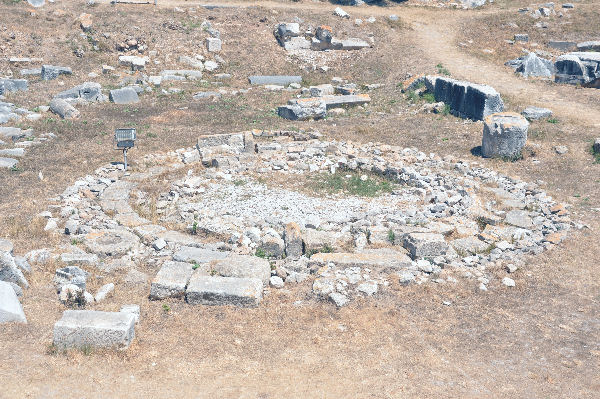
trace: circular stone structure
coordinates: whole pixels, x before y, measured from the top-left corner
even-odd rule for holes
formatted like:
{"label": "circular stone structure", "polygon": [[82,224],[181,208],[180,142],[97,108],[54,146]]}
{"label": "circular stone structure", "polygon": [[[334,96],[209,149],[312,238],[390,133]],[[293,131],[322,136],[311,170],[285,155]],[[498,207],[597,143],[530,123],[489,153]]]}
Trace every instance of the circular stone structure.
{"label": "circular stone structure", "polygon": [[[491,278],[486,269],[501,266],[512,272],[525,256],[538,254],[561,241],[573,225],[565,208],[532,183],[526,183],[461,160],[383,144],[322,141],[318,133],[255,132],[200,137],[195,148],[145,156],[127,175],[115,165],[106,166],[78,181],[60,196],[58,225],[78,225],[74,240],[79,234],[88,251],[98,256],[98,270],[112,270],[105,264],[146,264],[160,270],[152,282],[154,290],[186,298],[190,304],[257,306],[267,285],[280,289],[282,284],[310,283],[316,298],[325,298],[342,307],[358,296],[379,296],[390,283],[468,283],[486,291]],[[157,181],[163,189],[156,190]]]}

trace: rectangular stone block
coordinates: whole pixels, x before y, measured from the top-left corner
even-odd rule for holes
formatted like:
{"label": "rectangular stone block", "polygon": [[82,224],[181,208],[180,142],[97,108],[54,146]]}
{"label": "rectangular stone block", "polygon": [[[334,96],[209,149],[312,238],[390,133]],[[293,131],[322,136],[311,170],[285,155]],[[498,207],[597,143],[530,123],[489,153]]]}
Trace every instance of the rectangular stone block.
{"label": "rectangular stone block", "polygon": [[232,305],[242,307],[253,307],[258,306],[262,298],[263,283],[260,279],[208,276],[194,274],[191,279],[186,292],[186,298],[188,303],[192,304],[215,305]]}
{"label": "rectangular stone block", "polygon": [[504,104],[498,92],[490,86],[475,84],[467,82],[439,76],[437,77],[426,77],[425,82],[429,91],[433,92],[436,101],[440,101],[450,106],[450,110],[453,114],[462,118],[467,118],[475,120],[481,120],[487,116],[504,110]]}
{"label": "rectangular stone block", "polygon": [[150,297],[152,299],[162,299],[172,297],[183,297],[185,294],[185,290],[188,283],[193,272],[193,264],[184,262],[168,261],[164,263],[151,284]]}
{"label": "rectangular stone block", "polygon": [[82,348],[86,347],[97,348],[112,348],[125,349],[129,346],[133,339],[135,334],[134,328],[136,318],[134,314],[122,312],[107,312],[84,310],[66,310],[60,320],[55,323],[53,332],[54,338],[53,342],[55,346],[63,349],[70,348]]}
{"label": "rectangular stone block", "polygon": [[371,100],[369,95],[365,94],[360,94],[356,95],[326,95],[319,98],[325,103],[327,109],[336,108],[343,106],[351,106],[362,105],[370,102]]}
{"label": "rectangular stone block", "polygon": [[410,233],[405,236],[403,245],[409,252],[414,260],[415,259],[426,257],[433,257],[445,255],[448,250],[448,245],[444,239],[443,235],[434,233]]}
{"label": "rectangular stone block", "polygon": [[277,75],[275,76],[251,76],[248,78],[251,85],[276,85],[287,86],[292,83],[302,83],[302,76],[293,76]]}

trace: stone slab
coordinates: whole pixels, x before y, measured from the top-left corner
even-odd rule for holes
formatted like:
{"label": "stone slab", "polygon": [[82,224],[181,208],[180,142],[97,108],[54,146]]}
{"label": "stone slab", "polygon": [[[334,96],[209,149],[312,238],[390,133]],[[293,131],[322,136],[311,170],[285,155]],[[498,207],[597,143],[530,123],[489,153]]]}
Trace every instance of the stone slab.
{"label": "stone slab", "polygon": [[183,247],[173,255],[173,260],[180,262],[186,262],[190,263],[195,262],[200,264],[203,263],[208,263],[212,261],[225,259],[229,254],[228,252],[217,251],[212,249],[192,247]]}
{"label": "stone slab", "polygon": [[188,283],[193,273],[193,266],[191,263],[171,261],[168,261],[164,263],[151,284],[150,295],[150,299],[162,299],[172,297],[183,297]]}
{"label": "stone slab", "polygon": [[330,262],[334,263],[337,267],[352,267],[356,266],[377,269],[398,269],[412,265],[411,259],[406,254],[392,250],[380,249],[382,250],[370,250],[358,253],[317,253],[310,258],[310,264],[325,265]]}
{"label": "stone slab", "polygon": [[191,279],[186,292],[186,301],[191,304],[216,305],[232,305],[242,307],[253,307],[258,306],[262,298],[263,282],[259,279],[195,275]]}
{"label": "stone slab", "polygon": [[409,252],[414,260],[415,259],[426,257],[433,257],[445,255],[449,248],[443,236],[444,235],[433,233],[421,233],[418,232],[414,233],[410,233],[406,235],[403,241],[403,245]]}
{"label": "stone slab", "polygon": [[249,76],[249,83],[253,85],[277,85],[286,86],[292,83],[302,83],[302,76],[296,76],[276,75],[268,76],[264,76]]}
{"label": "stone slab", "polygon": [[270,262],[264,259],[254,256],[231,254],[224,259],[214,262],[211,266],[212,270],[221,276],[225,277],[248,278],[256,278],[262,281],[265,286],[268,282],[271,275]]}
{"label": "stone slab", "polygon": [[53,341],[54,345],[62,349],[71,348],[112,348],[125,349],[129,346],[133,339],[135,334],[134,330],[136,318],[134,314],[123,312],[106,312],[86,310],[67,310],[63,314],[60,320],[55,323],[54,328],[54,337]]}

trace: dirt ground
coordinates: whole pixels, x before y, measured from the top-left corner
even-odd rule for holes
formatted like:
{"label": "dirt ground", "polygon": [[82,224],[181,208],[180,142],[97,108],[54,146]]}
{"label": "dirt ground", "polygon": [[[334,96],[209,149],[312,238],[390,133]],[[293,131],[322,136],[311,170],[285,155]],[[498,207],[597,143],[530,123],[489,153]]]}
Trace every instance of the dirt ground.
{"label": "dirt ground", "polygon": [[[196,26],[208,17],[224,38],[222,72],[233,74],[225,89],[248,88],[246,77],[253,74],[300,73],[309,84],[326,83],[335,75],[359,84],[384,83],[385,87],[371,92],[372,106],[314,122],[292,122],[279,119],[271,110],[288,100],[291,94],[253,89],[246,95],[227,95],[217,101],[194,101],[193,93],[212,88],[195,83],[183,84],[183,95],[144,94],[139,105],[123,107],[108,103],[81,107],[82,118],[66,123],[47,113],[40,121],[21,125],[37,132],[55,132],[58,138],[29,150],[15,171],[0,171],[0,236],[13,240],[17,254],[55,244],[59,238],[44,235],[32,219],[74,180],[121,156],[110,144],[113,128],[129,125],[138,128],[138,147],[130,153],[133,166],[141,154],[192,146],[199,135],[254,129],[317,129],[328,138],[403,145],[471,161],[527,181],[538,181],[549,194],[570,206],[571,218],[588,225],[552,250],[529,260],[513,276],[517,287],[507,288],[494,278],[485,293],[468,283],[403,287],[395,285],[375,299],[359,301],[341,309],[313,300],[309,283],[270,293],[257,309],[194,307],[179,301],[148,301],[148,285],[132,288],[119,284],[113,296],[93,309],[116,311],[125,303],[141,304],[141,318],[133,345],[126,352],[56,353],[51,349],[52,327],[65,308],[58,302],[51,283],[55,264],[34,269],[22,303],[29,324],[0,326],[0,398],[214,398],[600,398],[600,309],[599,248],[600,168],[588,150],[600,132],[600,91],[520,78],[503,65],[503,57],[520,55],[503,41],[514,33],[502,27],[513,18],[524,31],[535,35],[516,9],[530,4],[523,1],[499,1],[476,10],[424,7],[417,1],[381,6],[343,7],[353,16],[349,22],[332,16],[332,3],[307,1],[217,2],[232,7],[183,13],[173,11],[175,6],[187,9],[201,2],[159,0],[161,7],[113,5],[101,0],[96,7],[85,7],[83,2],[58,1],[34,12],[18,2],[0,0],[0,74],[17,69],[4,60],[11,56],[43,57],[46,63],[72,66],[75,75],[50,82],[30,81],[30,91],[9,96],[8,101],[30,108],[47,103],[54,93],[89,80],[89,71],[101,74],[94,80],[109,88],[119,80],[100,73],[101,64],[116,65],[115,42],[137,36],[159,51],[160,65],[148,67],[156,71],[176,66],[178,56],[202,52],[204,34]],[[501,93],[510,109],[519,111],[529,104],[552,108],[558,123],[532,122],[525,159],[512,163],[479,158],[470,151],[481,144],[482,124],[452,117],[419,113],[397,86],[408,74],[435,73],[440,63],[455,77],[491,85]],[[272,26],[297,16],[313,24],[328,24],[343,35],[362,37],[373,32],[376,46],[331,63],[328,73],[303,69],[286,55],[272,37]],[[594,40],[592,26],[597,17],[597,1],[577,1],[570,24],[551,24],[552,39]],[[75,21],[81,12],[93,14],[95,36],[104,42],[101,51],[92,51]],[[376,15],[378,22],[357,27],[351,21]],[[93,287],[123,277],[118,275],[92,281]],[[401,22],[393,25],[385,20],[390,13],[400,15]],[[72,54],[76,46],[87,47],[83,59]],[[568,145],[567,154],[556,155],[554,145]],[[497,49],[494,56],[481,55],[480,48]],[[458,44],[473,39],[469,48]]]}

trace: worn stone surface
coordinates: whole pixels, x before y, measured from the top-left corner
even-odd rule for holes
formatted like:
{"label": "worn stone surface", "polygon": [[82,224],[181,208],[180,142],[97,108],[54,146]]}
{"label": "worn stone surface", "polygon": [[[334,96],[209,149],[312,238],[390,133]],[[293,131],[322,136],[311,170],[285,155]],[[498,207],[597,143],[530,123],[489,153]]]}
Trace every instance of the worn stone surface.
{"label": "worn stone surface", "polygon": [[397,269],[411,265],[411,260],[406,254],[392,250],[372,250],[358,253],[317,253],[310,258],[310,262],[323,265],[331,262],[340,267],[350,267],[355,266],[366,267],[374,269]]}
{"label": "worn stone surface", "polygon": [[12,253],[13,249],[14,249],[13,243],[9,240],[0,238],[0,252],[5,252]]}
{"label": "worn stone surface", "polygon": [[487,116],[504,110],[504,104],[498,92],[490,86],[476,84],[444,77],[434,76],[428,76],[425,80],[428,90],[434,94],[436,101],[441,101],[449,105],[452,113],[460,117],[476,120],[482,120]]}
{"label": "worn stone surface", "polygon": [[186,301],[191,304],[216,305],[231,305],[245,307],[253,307],[258,306],[262,298],[263,282],[259,279],[196,275],[195,273],[191,279],[186,292]]}
{"label": "worn stone surface", "polygon": [[206,248],[188,247],[183,247],[176,252],[173,257],[174,260],[180,262],[196,263],[200,264],[204,263],[208,263],[212,261],[224,259],[228,256],[228,252],[219,251],[211,249]]}
{"label": "worn stone surface", "polygon": [[0,157],[0,168],[11,168],[15,167],[18,163],[18,160],[17,160],[13,158]]}
{"label": "worn stone surface", "polygon": [[420,233],[410,233],[404,238],[403,245],[409,252],[412,258],[415,259],[426,257],[434,257],[436,256],[445,255],[448,250],[448,245],[441,234],[429,233]]}
{"label": "worn stone surface", "polygon": [[125,255],[129,251],[136,247],[139,243],[139,238],[134,234],[124,229],[116,229],[114,230],[102,230],[89,233],[84,237],[84,244],[87,250],[100,256],[118,256]]}
{"label": "worn stone surface", "polygon": [[69,67],[67,67],[48,65],[42,65],[41,72],[41,78],[44,80],[52,80],[56,79],[60,75],[71,75],[73,70]]}
{"label": "worn stone surface", "polygon": [[185,294],[185,290],[194,270],[191,263],[172,261],[166,261],[163,265],[151,283],[150,296],[151,299],[162,299],[172,297],[183,297]]}
{"label": "worn stone surface", "polygon": [[525,118],[521,115],[513,112],[504,112],[490,115],[484,119],[484,125],[482,143],[482,155],[485,157],[497,157],[514,159],[520,157],[522,149],[527,140],[527,135],[529,124]]}
{"label": "worn stone surface", "polygon": [[227,258],[213,262],[211,265],[211,269],[217,274],[224,277],[249,278],[253,278],[261,280],[265,286],[268,282],[271,275],[271,268],[269,262],[265,259],[254,256],[230,254]]}
{"label": "worn stone surface", "polygon": [[560,83],[588,85],[595,85],[600,78],[600,52],[574,52],[559,56],[555,63],[556,72],[555,77],[555,82]]}
{"label": "worn stone surface", "polygon": [[326,103],[319,98],[315,99],[310,98],[306,99],[290,100],[290,104],[278,107],[278,115],[284,119],[304,121],[305,120],[315,119],[316,120],[324,118],[326,114],[327,107]]}
{"label": "worn stone surface", "polygon": [[80,112],[74,107],[65,100],[60,98],[53,98],[50,103],[50,111],[58,115],[64,119],[75,119],[80,117]]}
{"label": "worn stone surface", "polygon": [[118,104],[130,104],[139,102],[139,98],[137,92],[133,88],[129,87],[119,89],[111,90],[109,98],[113,103]]}
{"label": "worn stone surface", "polygon": [[510,61],[507,63],[515,69],[515,72],[524,77],[550,77],[554,75],[554,66],[552,61],[539,57],[534,52],[530,52],[529,54],[514,60]]}
{"label": "worn stone surface", "polygon": [[86,101],[90,101],[94,102],[103,101],[106,99],[102,92],[100,84],[92,82],[85,82],[85,83],[59,93],[54,98],[69,99],[82,99]]}
{"label": "worn stone surface", "polygon": [[67,310],[63,314],[60,320],[55,323],[53,334],[53,344],[60,348],[82,348],[86,347],[97,348],[112,348],[125,349],[129,347],[135,335],[134,327],[136,318],[133,314],[124,312],[105,312],[86,310]]}
{"label": "worn stone surface", "polygon": [[286,256],[290,257],[295,258],[302,256],[303,252],[303,244],[302,235],[300,227],[297,223],[291,222],[286,225],[284,237],[285,244],[285,248]]}
{"label": "worn stone surface", "polygon": [[273,75],[271,76],[249,76],[249,83],[252,85],[277,85],[286,86],[292,83],[302,83],[302,77],[300,76]]}
{"label": "worn stone surface", "polygon": [[550,118],[548,117],[552,116],[552,111],[548,109],[539,107],[532,106],[528,106],[521,114],[528,120],[537,120],[545,118]]}
{"label": "worn stone surface", "polygon": [[27,321],[23,309],[13,288],[10,283],[4,281],[0,281],[0,324],[10,322],[27,323]]}
{"label": "worn stone surface", "polygon": [[27,280],[17,265],[13,257],[10,253],[0,251],[0,280],[2,281],[11,282],[25,288],[29,287]]}

